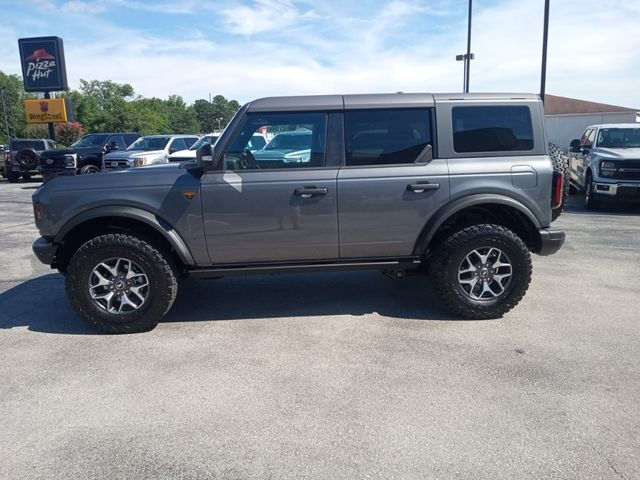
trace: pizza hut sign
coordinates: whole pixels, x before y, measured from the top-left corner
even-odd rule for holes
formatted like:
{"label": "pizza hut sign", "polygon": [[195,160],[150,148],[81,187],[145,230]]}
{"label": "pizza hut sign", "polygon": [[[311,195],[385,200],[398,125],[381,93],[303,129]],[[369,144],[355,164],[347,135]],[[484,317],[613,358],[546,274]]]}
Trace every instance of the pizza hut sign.
{"label": "pizza hut sign", "polygon": [[63,44],[63,40],[58,37],[38,37],[34,38],[24,38],[18,40],[25,92],[46,92],[68,90]]}

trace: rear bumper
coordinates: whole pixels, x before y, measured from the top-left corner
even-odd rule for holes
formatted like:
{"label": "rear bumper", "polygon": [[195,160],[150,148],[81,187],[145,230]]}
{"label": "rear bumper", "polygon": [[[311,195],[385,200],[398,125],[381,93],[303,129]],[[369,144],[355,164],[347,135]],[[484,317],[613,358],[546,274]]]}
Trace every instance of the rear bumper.
{"label": "rear bumper", "polygon": [[542,256],[546,256],[551,255],[557,252],[562,246],[565,240],[565,234],[562,230],[558,230],[541,229],[539,232],[541,240],[541,245],[540,249],[537,253]]}
{"label": "rear bumper", "polygon": [[34,253],[40,262],[47,265],[52,265],[58,248],[58,244],[53,243],[42,237],[39,237],[33,244],[32,248]]}

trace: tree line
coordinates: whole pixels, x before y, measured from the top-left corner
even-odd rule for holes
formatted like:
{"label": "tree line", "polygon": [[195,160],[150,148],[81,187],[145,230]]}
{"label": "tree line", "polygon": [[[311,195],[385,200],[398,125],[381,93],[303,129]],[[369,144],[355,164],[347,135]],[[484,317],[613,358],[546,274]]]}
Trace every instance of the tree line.
{"label": "tree line", "polygon": [[[128,83],[121,84],[108,80],[81,80],[79,89],[57,94],[58,98],[68,98],[74,111],[75,120],[74,124],[58,124],[56,130],[59,142],[67,145],[85,132],[137,132],[143,135],[163,133],[206,133],[224,128],[241,105],[235,100],[229,100],[221,95],[214,96],[211,100],[199,99],[189,106],[180,95],[171,95],[165,99],[155,98],[145,98],[136,94],[133,87]],[[0,143],[8,143],[8,134],[12,137],[37,138],[48,137],[47,124],[25,124],[24,100],[28,98],[37,98],[36,94],[24,92],[22,77],[14,74],[8,75],[0,71],[0,89],[4,99],[4,111],[0,111]]]}

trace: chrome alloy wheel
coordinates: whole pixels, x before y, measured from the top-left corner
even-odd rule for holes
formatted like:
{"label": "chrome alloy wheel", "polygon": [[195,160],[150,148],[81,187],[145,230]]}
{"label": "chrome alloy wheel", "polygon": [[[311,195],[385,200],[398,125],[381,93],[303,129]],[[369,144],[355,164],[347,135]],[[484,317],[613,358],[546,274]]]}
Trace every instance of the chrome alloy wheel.
{"label": "chrome alloy wheel", "polygon": [[137,263],[125,258],[110,258],[96,265],[89,276],[89,294],[96,305],[101,309],[112,314],[130,313],[139,309],[147,300],[150,291],[148,278],[146,273]]}
{"label": "chrome alloy wheel", "polygon": [[463,291],[473,300],[492,300],[502,295],[511,282],[513,270],[510,260],[506,254],[496,247],[483,247],[471,251],[461,262],[458,269],[458,282]]}

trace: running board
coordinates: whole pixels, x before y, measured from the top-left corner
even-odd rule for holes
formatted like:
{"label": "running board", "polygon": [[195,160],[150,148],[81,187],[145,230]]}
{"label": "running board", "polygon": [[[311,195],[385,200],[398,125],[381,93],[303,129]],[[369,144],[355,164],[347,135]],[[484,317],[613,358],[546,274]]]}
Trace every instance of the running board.
{"label": "running board", "polygon": [[409,270],[418,268],[421,263],[419,259],[415,258],[390,261],[362,261],[327,263],[281,264],[256,265],[248,266],[228,266],[213,268],[196,269],[188,271],[188,276],[199,278],[250,275],[266,275],[282,273],[301,273],[358,270]]}

